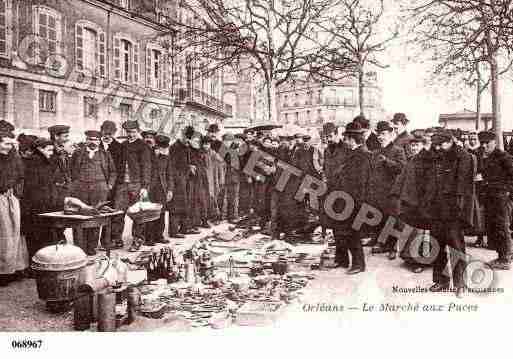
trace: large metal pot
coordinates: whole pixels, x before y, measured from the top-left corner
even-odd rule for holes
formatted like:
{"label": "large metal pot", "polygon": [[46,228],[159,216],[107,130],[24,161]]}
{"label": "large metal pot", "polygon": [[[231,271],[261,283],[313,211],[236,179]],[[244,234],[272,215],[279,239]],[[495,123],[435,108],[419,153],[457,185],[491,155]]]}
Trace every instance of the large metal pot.
{"label": "large metal pot", "polygon": [[47,302],[47,308],[51,311],[63,311],[68,309],[76,294],[77,289],[83,276],[81,273],[87,262],[87,256],[82,249],[71,244],[59,243],[60,244],[45,247],[41,249],[33,256],[31,268],[36,272],[36,281],[39,298]]}

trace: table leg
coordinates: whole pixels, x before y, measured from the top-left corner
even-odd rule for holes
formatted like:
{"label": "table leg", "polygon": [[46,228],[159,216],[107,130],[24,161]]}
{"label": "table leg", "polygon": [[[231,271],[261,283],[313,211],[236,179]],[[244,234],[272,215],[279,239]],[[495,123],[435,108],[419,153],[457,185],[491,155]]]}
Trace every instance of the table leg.
{"label": "table leg", "polygon": [[112,241],[111,237],[112,233],[112,217],[110,217],[106,222],[106,223],[103,228],[105,232],[104,241],[105,239],[104,247],[105,245],[106,253],[107,257],[110,258],[110,253],[112,246]]}

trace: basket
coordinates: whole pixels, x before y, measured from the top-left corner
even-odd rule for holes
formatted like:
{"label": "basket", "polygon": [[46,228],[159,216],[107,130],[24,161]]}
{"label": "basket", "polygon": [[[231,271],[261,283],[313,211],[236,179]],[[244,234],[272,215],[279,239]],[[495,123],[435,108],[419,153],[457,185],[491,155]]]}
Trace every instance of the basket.
{"label": "basket", "polygon": [[141,224],[154,221],[159,219],[162,211],[163,205],[154,203],[151,209],[141,210],[137,212],[133,212],[127,211],[127,216],[132,219],[133,222],[137,224]]}

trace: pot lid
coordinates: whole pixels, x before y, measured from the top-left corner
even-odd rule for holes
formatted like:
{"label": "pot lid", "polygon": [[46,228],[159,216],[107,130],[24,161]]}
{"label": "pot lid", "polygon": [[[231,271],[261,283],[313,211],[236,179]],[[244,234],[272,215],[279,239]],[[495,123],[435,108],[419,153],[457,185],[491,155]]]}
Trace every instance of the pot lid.
{"label": "pot lid", "polygon": [[88,258],[84,251],[80,248],[74,245],[65,243],[63,244],[59,243],[60,244],[45,247],[41,249],[33,256],[32,260],[33,262],[32,269],[36,270],[51,271],[60,271],[76,269],[83,267],[87,264]]}

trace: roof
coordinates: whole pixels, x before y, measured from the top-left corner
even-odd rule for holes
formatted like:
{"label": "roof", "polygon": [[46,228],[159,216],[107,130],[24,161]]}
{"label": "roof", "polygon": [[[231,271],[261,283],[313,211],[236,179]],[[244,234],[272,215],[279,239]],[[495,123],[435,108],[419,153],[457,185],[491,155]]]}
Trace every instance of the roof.
{"label": "roof", "polygon": [[[439,117],[439,122],[446,122],[454,120],[463,120],[467,119],[471,120],[475,120],[477,113],[473,111],[465,110],[462,112],[447,114],[440,114]],[[481,119],[484,120],[492,120],[493,118],[493,114],[491,113],[482,113],[481,115]]]}

